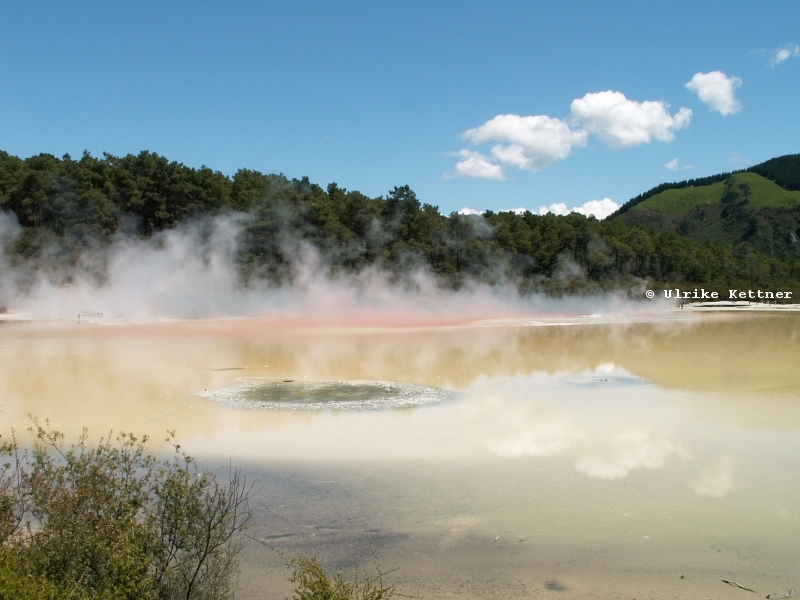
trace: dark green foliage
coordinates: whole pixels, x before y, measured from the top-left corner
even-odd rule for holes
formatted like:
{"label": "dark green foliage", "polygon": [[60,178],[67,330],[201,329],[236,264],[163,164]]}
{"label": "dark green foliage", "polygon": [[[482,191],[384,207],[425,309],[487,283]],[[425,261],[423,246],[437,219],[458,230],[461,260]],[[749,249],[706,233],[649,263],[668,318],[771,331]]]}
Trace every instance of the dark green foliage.
{"label": "dark green foliage", "polygon": [[[455,289],[474,283],[510,284],[523,293],[582,294],[621,289],[638,293],[642,287],[754,285],[789,291],[797,288],[800,271],[800,207],[780,195],[792,194],[755,175],[746,174],[781,192],[765,206],[751,180],[727,174],[659,186],[626,204],[616,217],[601,221],[574,213],[566,216],[487,212],[483,215],[441,215],[436,207],[421,202],[408,186],[395,187],[385,198],[371,198],[332,183],[325,189],[307,180],[240,169],[232,178],[206,168],[193,169],[146,151],[134,156],[94,158],[86,152],[79,160],[42,155],[23,160],[0,152],[0,208],[14,212],[24,231],[4,249],[23,290],[32,272],[45,272],[57,284],[68,283],[76,268],[86,269],[82,257],[92,251],[95,281],[103,280],[103,252],[120,232],[146,238],[177,226],[224,214],[240,213],[235,261],[243,286],[258,278],[274,282],[292,281],[302,263],[320,259],[322,266],[334,275],[376,268],[390,274],[394,282],[410,281],[418,270],[433,273],[439,285]],[[723,201],[694,203],[688,213],[628,210],[666,190],[719,188]],[[790,181],[790,156],[764,163],[777,180]]]}
{"label": "dark green foliage", "polygon": [[748,171],[759,174],[774,182],[785,189],[790,190],[800,190],[800,154],[795,154],[774,158],[749,168]]}
{"label": "dark green foliage", "polygon": [[237,472],[232,472],[228,484],[219,483],[211,474],[198,472],[194,461],[176,446],[173,459],[161,462],[145,451],[146,440],[122,433],[116,440],[104,439],[95,447],[88,445],[85,431],[77,444],[66,448],[62,434],[34,423],[34,446],[31,452],[18,458],[15,447],[5,445],[2,450],[16,459],[5,464],[0,480],[0,598],[129,599],[175,600],[232,598],[239,544],[235,537],[250,517],[248,502],[249,490]]}

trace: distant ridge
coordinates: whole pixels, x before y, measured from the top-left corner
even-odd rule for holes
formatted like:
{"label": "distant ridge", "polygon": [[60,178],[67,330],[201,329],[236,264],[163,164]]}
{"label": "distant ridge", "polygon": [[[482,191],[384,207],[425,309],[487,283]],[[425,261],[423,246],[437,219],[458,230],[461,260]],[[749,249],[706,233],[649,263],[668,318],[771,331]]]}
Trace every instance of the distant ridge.
{"label": "distant ridge", "polygon": [[800,154],[791,154],[771,159],[747,169],[728,172],[700,178],[686,180],[678,182],[663,183],[635,197],[624,204],[607,218],[613,219],[625,213],[642,202],[667,190],[706,186],[726,180],[735,174],[745,172],[752,172],[767,178],[786,190],[793,191],[800,190]]}

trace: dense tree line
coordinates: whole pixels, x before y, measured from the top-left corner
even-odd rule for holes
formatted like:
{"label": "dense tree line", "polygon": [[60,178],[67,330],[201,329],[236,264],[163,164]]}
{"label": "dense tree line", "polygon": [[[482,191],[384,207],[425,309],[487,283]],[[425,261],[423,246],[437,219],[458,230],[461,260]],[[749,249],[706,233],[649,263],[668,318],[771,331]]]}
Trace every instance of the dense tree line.
{"label": "dense tree line", "polygon": [[421,202],[408,186],[395,187],[385,197],[371,198],[332,183],[324,189],[305,178],[295,179],[243,169],[231,177],[205,167],[194,169],[149,152],[119,157],[96,158],[86,153],[78,160],[44,154],[23,160],[0,151],[0,209],[14,213],[24,230],[4,250],[15,266],[36,265],[66,273],[85,251],[102,249],[121,233],[146,238],[184,223],[201,223],[208,215],[243,214],[236,259],[244,284],[253,277],[284,281],[292,278],[302,244],[315,248],[333,272],[355,272],[372,265],[401,278],[420,267],[436,274],[442,285],[457,288],[472,280],[490,283],[513,282],[523,293],[538,291],[554,294],[589,293],[619,288],[639,292],[643,287],[698,286],[719,290],[736,287],[796,290],[800,276],[799,261],[760,254],[745,242],[734,246],[711,241],[701,244],[681,235],[575,214],[564,216],[488,211],[482,215],[441,214],[435,206]]}
{"label": "dense tree line", "polygon": [[747,169],[747,171],[756,173],[774,182],[785,189],[790,190],[800,190],[800,154],[794,154],[771,159]]}

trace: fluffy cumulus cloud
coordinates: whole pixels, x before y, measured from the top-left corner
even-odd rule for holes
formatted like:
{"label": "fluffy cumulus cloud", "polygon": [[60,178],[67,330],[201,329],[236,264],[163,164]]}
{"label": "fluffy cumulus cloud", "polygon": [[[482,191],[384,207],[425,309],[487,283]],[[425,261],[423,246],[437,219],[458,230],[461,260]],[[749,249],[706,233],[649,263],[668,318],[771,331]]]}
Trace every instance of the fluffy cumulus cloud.
{"label": "fluffy cumulus cloud", "polygon": [[688,126],[693,112],[684,106],[674,114],[669,113],[669,105],[662,101],[630,101],[622,92],[608,91],[587,94],[582,98],[573,100],[569,119],[554,118],[546,115],[523,116],[512,114],[501,114],[479,126],[465,131],[461,137],[474,146],[491,144],[488,154],[465,148],[454,155],[461,158],[452,172],[444,173],[444,178],[467,177],[497,180],[507,179],[505,169],[512,168],[537,172],[568,157],[574,148],[586,146],[590,135],[595,135],[614,150],[656,141],[670,142],[674,137],[674,132]]}
{"label": "fluffy cumulus cloud", "polygon": [[579,213],[588,216],[592,215],[601,220],[607,217],[617,210],[619,206],[616,202],[609,198],[605,198],[601,200],[594,200],[587,202],[580,206],[574,208],[573,212]]}
{"label": "fluffy cumulus cloud", "polygon": [[739,77],[730,77],[720,71],[713,71],[708,73],[696,73],[690,81],[685,84],[686,88],[697,94],[701,101],[710,106],[713,111],[718,111],[724,116],[735,114],[741,110],[741,105],[735,97],[735,90],[743,83]]}
{"label": "fluffy cumulus cloud", "polygon": [[605,198],[602,200],[595,200],[589,201],[580,206],[568,209],[565,203],[555,203],[548,206],[541,206],[538,213],[542,215],[549,213],[557,215],[566,215],[573,212],[582,214],[586,216],[594,216],[598,219],[602,220],[609,216],[619,208],[619,204],[609,198]]}
{"label": "fluffy cumulus cloud", "polygon": [[469,207],[465,207],[458,211],[458,214],[468,216],[482,215],[484,211],[476,209]]}
{"label": "fluffy cumulus cloud", "polygon": [[541,206],[539,210],[539,214],[542,215],[549,213],[556,215],[563,216],[569,214],[571,211],[567,207],[565,203],[554,203],[547,206]]}
{"label": "fluffy cumulus cloud", "polygon": [[[621,206],[608,197],[601,200],[592,200],[571,209],[564,203],[555,203],[545,206],[540,206],[538,214],[543,215],[550,213],[561,216],[567,215],[573,212],[582,214],[588,217],[591,215],[601,220],[607,217],[617,210]],[[458,214],[469,216],[472,215],[482,215],[485,211],[476,209],[469,207],[465,207],[458,211]],[[516,214],[521,215],[529,211],[535,214],[536,212],[524,207],[520,207],[509,209],[502,209],[497,212],[512,212]]]}
{"label": "fluffy cumulus cloud", "polygon": [[447,179],[461,177],[475,178],[493,180],[505,180],[506,176],[501,166],[493,163],[485,156],[479,152],[473,151],[467,149],[463,149],[455,155],[462,157],[459,161],[452,172],[448,172],[443,175]]}
{"label": "fluffy cumulus cloud", "polygon": [[587,132],[580,130],[573,130],[565,121],[543,115],[525,116],[507,114],[497,116],[478,127],[466,131],[462,137],[475,145],[494,143],[491,149],[492,156],[502,164],[534,172],[538,171],[567,157],[575,146],[585,146],[587,141]]}
{"label": "fluffy cumulus cloud", "polygon": [[582,98],[573,100],[571,108],[572,118],[610,147],[617,149],[648,143],[654,140],[669,142],[674,138],[674,132],[689,125],[692,113],[690,109],[683,107],[673,116],[669,113],[667,104],[661,101],[648,101],[640,102],[629,100],[622,92],[608,91],[587,94]]}
{"label": "fluffy cumulus cloud", "polygon": [[789,44],[773,52],[769,62],[770,66],[774,67],[782,63],[790,58],[800,56],[800,46],[793,44]]}

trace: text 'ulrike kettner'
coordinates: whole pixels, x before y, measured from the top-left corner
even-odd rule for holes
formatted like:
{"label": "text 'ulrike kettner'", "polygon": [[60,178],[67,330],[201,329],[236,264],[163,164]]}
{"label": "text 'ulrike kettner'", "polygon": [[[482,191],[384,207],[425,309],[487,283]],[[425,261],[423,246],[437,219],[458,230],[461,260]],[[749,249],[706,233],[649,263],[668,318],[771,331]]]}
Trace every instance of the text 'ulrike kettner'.
{"label": "text 'ulrike kettner'", "polygon": [[[729,289],[727,300],[763,300],[792,299],[792,291],[780,291],[774,292],[770,291]],[[709,292],[703,289],[686,290],[674,289],[664,290],[665,298],[683,299],[712,300],[719,300],[719,293],[715,291]]]}

